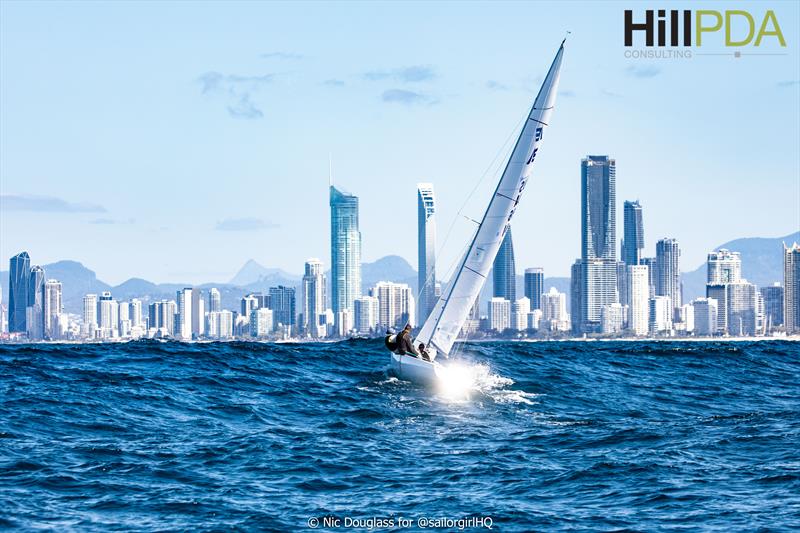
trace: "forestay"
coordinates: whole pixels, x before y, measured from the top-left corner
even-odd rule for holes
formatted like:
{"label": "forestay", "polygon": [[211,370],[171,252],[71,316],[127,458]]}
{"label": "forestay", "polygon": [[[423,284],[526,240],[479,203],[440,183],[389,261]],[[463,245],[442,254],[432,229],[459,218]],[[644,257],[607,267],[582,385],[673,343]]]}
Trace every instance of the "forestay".
{"label": "forestay", "polygon": [[458,268],[417,336],[417,340],[445,354],[449,353],[488,275],[510,221],[529,178],[533,164],[550,119],[556,97],[564,46],[562,42],[537,96],[496,189],[469,248],[460,262]]}

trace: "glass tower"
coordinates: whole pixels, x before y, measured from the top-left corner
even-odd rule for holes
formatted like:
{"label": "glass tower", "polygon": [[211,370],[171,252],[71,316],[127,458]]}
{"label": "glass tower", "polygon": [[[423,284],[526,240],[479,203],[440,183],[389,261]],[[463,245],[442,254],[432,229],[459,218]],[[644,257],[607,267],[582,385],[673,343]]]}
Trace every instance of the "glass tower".
{"label": "glass tower", "polygon": [[673,308],[678,308],[682,306],[680,275],[680,265],[679,263],[680,251],[677,240],[672,238],[665,238],[658,241],[656,245],[656,267],[657,271],[656,280],[656,296],[667,296],[671,298]]}
{"label": "glass tower", "polygon": [[354,299],[361,295],[361,235],[359,231],[358,202],[358,197],[340,191],[334,187],[330,186],[331,228],[331,284],[332,310],[335,316],[344,311],[348,311],[351,317],[354,311]]}
{"label": "glass tower", "polygon": [[420,183],[417,188],[418,196],[418,309],[417,315],[419,323],[424,323],[436,303],[435,247],[436,241],[435,199],[433,185],[429,183]]}
{"label": "glass tower", "polygon": [[493,296],[506,299],[512,302],[516,301],[516,274],[514,252],[510,225],[507,225],[505,235],[493,264]]}
{"label": "glass tower", "polygon": [[29,299],[30,259],[28,252],[21,252],[10,259],[9,286],[8,330],[11,334],[16,332],[23,333],[27,331],[26,324],[26,315]]}
{"label": "glass tower", "polygon": [[531,310],[542,309],[541,304],[541,297],[544,291],[544,273],[542,268],[535,267],[526,269],[524,275],[524,294],[530,301],[530,306]]}
{"label": "glass tower", "polygon": [[642,251],[644,247],[644,236],[643,227],[642,208],[638,201],[624,201],[624,237],[622,242],[621,259],[627,266],[638,265],[642,257]]}
{"label": "glass tower", "polygon": [[603,306],[619,302],[617,282],[615,160],[605,156],[595,156],[589,155],[581,161],[581,262],[578,273],[581,286],[580,315],[575,315],[581,332],[592,332],[600,330],[601,311]]}

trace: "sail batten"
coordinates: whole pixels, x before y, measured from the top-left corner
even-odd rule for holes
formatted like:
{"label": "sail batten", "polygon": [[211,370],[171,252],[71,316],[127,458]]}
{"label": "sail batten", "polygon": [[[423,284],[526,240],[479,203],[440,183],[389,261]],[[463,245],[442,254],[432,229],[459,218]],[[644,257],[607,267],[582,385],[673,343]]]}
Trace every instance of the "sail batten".
{"label": "sail batten", "polygon": [[507,226],[516,209],[531,172],[532,166],[540,146],[554,106],[565,42],[562,42],[531,108],[501,177],[467,251],[459,262],[459,266],[420,330],[417,340],[446,354],[450,351],[488,275],[506,231]]}

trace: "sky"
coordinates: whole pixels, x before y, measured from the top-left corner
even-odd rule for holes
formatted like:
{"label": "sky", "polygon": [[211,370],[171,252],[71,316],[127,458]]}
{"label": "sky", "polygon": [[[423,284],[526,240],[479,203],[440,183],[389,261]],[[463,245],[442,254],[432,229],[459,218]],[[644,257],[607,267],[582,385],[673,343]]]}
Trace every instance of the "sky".
{"label": "sky", "polygon": [[[631,59],[623,56],[623,10],[633,8],[640,19],[647,8],[697,9],[694,3],[611,2],[223,3],[162,2],[48,3],[2,1],[0,13],[0,258],[27,250],[36,264],[72,258],[83,263],[112,285],[137,276],[156,282],[196,283],[229,280],[248,259],[298,275],[309,256],[330,263],[329,161],[335,185],[359,196],[363,261],[398,253],[416,267],[416,183],[433,182],[438,200],[439,277],[445,277],[475,228],[465,217],[481,217],[512,142],[560,43],[568,31],[559,95],[547,135],[512,225],[518,269],[540,265],[548,276],[568,276],[571,262],[580,255],[580,159],[588,154],[607,154],[617,160],[618,240],[622,237],[622,201],[638,198],[643,206],[647,255],[653,255],[658,238],[675,237],[681,245],[683,271],[699,267],[712,247],[739,237],[776,237],[800,230],[800,9],[797,2],[715,2],[701,8],[748,10],[759,25],[767,7],[773,9],[787,45],[781,48],[773,36],[741,50],[761,55],[695,55],[690,59]],[[720,32],[706,35],[694,52],[730,53]]]}

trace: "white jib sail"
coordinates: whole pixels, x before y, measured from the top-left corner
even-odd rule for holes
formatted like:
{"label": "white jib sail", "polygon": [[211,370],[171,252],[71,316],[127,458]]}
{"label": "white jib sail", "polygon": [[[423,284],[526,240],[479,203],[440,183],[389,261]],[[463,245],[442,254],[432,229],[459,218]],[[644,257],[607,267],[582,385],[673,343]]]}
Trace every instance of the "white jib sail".
{"label": "white jib sail", "polygon": [[505,233],[507,225],[511,219],[530,175],[534,160],[543,138],[543,134],[548,125],[555,102],[565,42],[562,42],[537,96],[496,189],[470,246],[456,271],[419,332],[417,340],[445,354],[449,353],[489,273]]}

